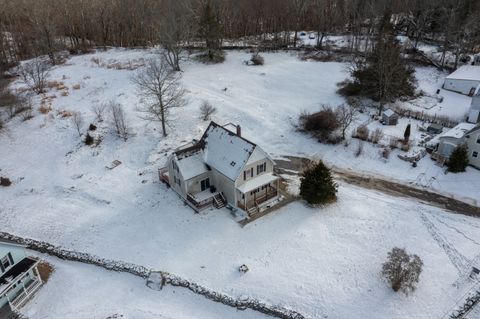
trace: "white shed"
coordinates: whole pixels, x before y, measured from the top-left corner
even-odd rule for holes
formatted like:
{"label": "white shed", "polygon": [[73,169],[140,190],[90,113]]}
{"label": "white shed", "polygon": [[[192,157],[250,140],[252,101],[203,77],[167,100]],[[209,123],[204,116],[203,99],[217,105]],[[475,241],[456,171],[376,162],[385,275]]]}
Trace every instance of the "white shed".
{"label": "white shed", "polygon": [[465,65],[459,68],[455,71],[446,77],[443,87],[444,89],[456,92],[467,95],[473,95],[476,89],[480,83],[480,66]]}

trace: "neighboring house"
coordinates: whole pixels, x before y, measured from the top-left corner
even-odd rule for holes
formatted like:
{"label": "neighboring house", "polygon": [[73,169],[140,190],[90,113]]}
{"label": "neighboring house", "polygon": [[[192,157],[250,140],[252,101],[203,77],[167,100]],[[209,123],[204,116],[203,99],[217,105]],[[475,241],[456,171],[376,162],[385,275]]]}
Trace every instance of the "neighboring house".
{"label": "neighboring house", "polygon": [[390,109],[387,109],[382,112],[382,116],[381,123],[383,123],[385,125],[397,125],[398,121],[398,116],[394,111]]}
{"label": "neighboring house", "polygon": [[428,143],[433,147],[432,158],[437,161],[442,165],[446,163],[451,155],[455,148],[462,144],[466,143],[466,136],[476,125],[469,123],[461,123],[456,126],[448,131],[437,136]]}
{"label": "neighboring house", "polygon": [[467,95],[473,95],[476,89],[480,84],[480,66],[465,65],[460,67],[455,71],[446,77],[443,87],[444,89],[456,92]]}
{"label": "neighboring house", "polygon": [[26,254],[25,246],[6,240],[0,238],[0,318],[8,318],[7,315],[11,310],[16,311],[27,302],[30,297],[37,291],[42,284],[42,280],[37,268],[39,260],[35,258],[29,257]]}
{"label": "neighboring house", "polygon": [[476,123],[480,122],[480,85],[479,85],[476,90],[472,98],[470,109],[469,108],[467,122],[472,123]]}
{"label": "neighboring house", "polygon": [[199,141],[194,141],[177,149],[169,156],[166,167],[159,170],[160,178],[167,183],[196,211],[200,211],[211,206],[218,208],[228,205],[232,208],[244,210],[250,214],[270,205],[278,198],[279,177],[274,175],[273,170],[275,164],[271,157],[257,145],[242,137],[240,127],[229,124],[224,126],[211,122]]}
{"label": "neighboring house", "polygon": [[479,169],[480,169],[480,125],[469,131],[465,138],[468,149],[469,163],[471,165]]}

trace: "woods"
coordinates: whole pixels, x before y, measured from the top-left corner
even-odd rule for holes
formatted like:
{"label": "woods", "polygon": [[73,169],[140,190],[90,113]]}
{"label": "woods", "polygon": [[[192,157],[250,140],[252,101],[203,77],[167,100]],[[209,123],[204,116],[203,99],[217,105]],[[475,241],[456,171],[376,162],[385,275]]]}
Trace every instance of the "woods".
{"label": "woods", "polygon": [[443,47],[442,66],[445,62],[447,51],[453,52],[457,64],[463,53],[473,51],[480,38],[480,3],[472,0],[455,1],[451,0],[432,1],[410,0],[406,1],[344,0],[238,0],[183,0],[179,1],[139,0],[110,0],[106,1],[90,0],[79,1],[67,0],[59,2],[52,0],[0,0],[0,65],[5,67],[24,59],[46,54],[53,65],[59,62],[58,51],[68,50],[72,53],[86,52],[95,47],[117,46],[122,47],[142,47],[162,44],[167,50],[169,62],[178,70],[179,46],[197,45],[200,40],[212,55],[222,40],[243,38],[245,44],[252,40],[265,48],[296,47],[299,30],[310,30],[316,33],[316,46],[323,49],[325,36],[335,33],[349,35],[351,40],[349,50],[355,54],[372,50],[372,39],[377,33],[382,16],[389,11],[395,34],[405,34],[413,39],[413,49],[417,48],[419,41],[435,41]]}

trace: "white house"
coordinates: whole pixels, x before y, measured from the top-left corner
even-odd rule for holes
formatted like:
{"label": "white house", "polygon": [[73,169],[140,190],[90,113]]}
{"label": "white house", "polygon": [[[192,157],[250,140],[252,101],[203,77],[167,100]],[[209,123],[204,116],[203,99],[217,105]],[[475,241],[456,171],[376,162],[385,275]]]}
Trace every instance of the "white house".
{"label": "white house", "polygon": [[213,206],[217,208],[227,205],[232,208],[241,209],[251,214],[271,205],[278,197],[279,178],[273,174],[273,169],[275,164],[271,157],[256,144],[242,137],[240,127],[230,124],[223,126],[211,121],[200,140],[181,146],[170,155],[167,161],[167,166],[159,170],[160,178],[171,186],[185,201],[189,205],[197,211]]}
{"label": "white house", "polygon": [[469,160],[469,164],[479,169],[480,169],[480,125],[469,131],[465,138],[468,149]]}
{"label": "white house", "polygon": [[465,65],[460,67],[455,71],[446,77],[443,87],[446,90],[454,91],[462,94],[471,95],[475,92],[475,90],[480,84],[480,66]]}
{"label": "white house", "polygon": [[470,108],[468,112],[467,122],[472,123],[476,123],[480,122],[480,85],[479,85],[473,94]]}
{"label": "white house", "polygon": [[444,133],[440,134],[429,142],[433,149],[432,158],[442,164],[442,165],[447,162],[455,148],[462,144],[466,143],[465,137],[471,130],[475,128],[475,124],[467,123],[461,123]]}
{"label": "white house", "polygon": [[16,243],[4,239],[0,239],[0,318],[8,318],[7,316],[11,311],[15,311],[26,303],[31,296],[37,291],[42,284],[42,280],[37,268],[39,260],[26,255],[25,247]]}

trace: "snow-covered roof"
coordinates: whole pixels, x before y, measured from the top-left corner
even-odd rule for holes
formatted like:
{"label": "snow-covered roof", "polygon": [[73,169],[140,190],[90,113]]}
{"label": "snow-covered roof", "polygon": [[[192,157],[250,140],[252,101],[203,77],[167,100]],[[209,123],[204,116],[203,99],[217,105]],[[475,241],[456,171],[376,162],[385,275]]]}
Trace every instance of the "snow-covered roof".
{"label": "snow-covered roof", "polygon": [[449,79],[472,80],[476,81],[480,81],[480,66],[479,66],[465,65],[467,66],[462,66],[452,73],[445,78]]}
{"label": "snow-covered roof", "polygon": [[450,137],[459,139],[464,137],[466,134],[468,132],[474,128],[476,124],[466,123],[461,123],[444,133],[439,136],[439,138]]}
{"label": "snow-covered roof", "polygon": [[184,179],[184,180],[188,180],[194,177],[202,174],[208,171],[208,169],[205,164],[203,158],[203,152],[201,151],[197,153],[177,160],[178,167]]}
{"label": "snow-covered roof", "polygon": [[213,122],[212,121],[201,139],[205,142],[204,158],[205,163],[214,168],[231,180],[235,180],[242,170],[256,146],[255,144],[237,135],[231,131]]}
{"label": "snow-covered roof", "polygon": [[390,117],[396,114],[395,113],[394,111],[390,109],[387,109],[383,111],[383,114],[388,117]]}
{"label": "snow-covered roof", "polygon": [[256,189],[264,185],[274,181],[278,179],[278,177],[273,175],[272,173],[268,173],[266,174],[262,174],[257,177],[247,181],[243,184],[236,188],[243,193],[245,193]]}
{"label": "snow-covered roof", "polygon": [[11,240],[0,238],[0,245],[4,244],[6,245],[10,245],[17,246],[26,247],[26,245],[23,245],[18,243]]}

